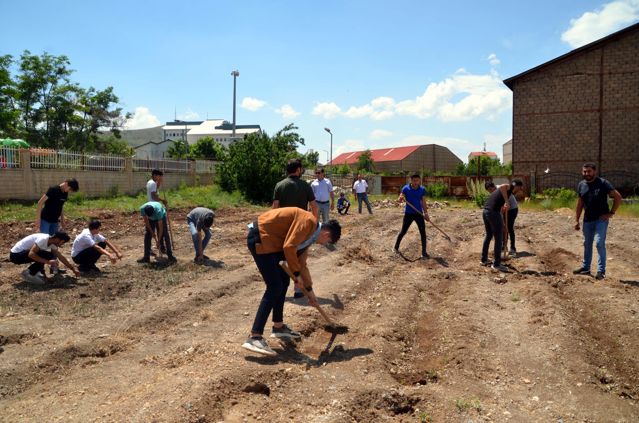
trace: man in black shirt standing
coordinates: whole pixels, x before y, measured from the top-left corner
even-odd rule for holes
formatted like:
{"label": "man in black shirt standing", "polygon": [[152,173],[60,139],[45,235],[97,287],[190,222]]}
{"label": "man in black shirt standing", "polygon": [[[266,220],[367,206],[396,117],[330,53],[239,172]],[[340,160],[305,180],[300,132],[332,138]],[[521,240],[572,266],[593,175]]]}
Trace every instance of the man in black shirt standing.
{"label": "man in black shirt standing", "polygon": [[[580,230],[580,218],[583,210],[585,210],[583,226],[584,242],[584,258],[581,266],[573,271],[574,274],[590,274],[593,249],[592,245],[595,240],[598,256],[598,269],[595,279],[600,280],[606,277],[606,250],[605,243],[609,219],[615,214],[621,203],[621,195],[610,182],[597,176],[596,164],[592,163],[585,163],[582,168],[583,179],[577,187],[578,198],[576,208],[576,217],[575,230]],[[613,205],[610,211],[608,203],[608,197],[613,198]]]}
{"label": "man in black shirt standing", "polygon": [[488,252],[491,239],[494,237],[494,261],[491,267],[492,271],[508,272],[507,268],[501,264],[501,252],[503,241],[503,225],[502,212],[506,212],[509,208],[509,195],[516,194],[523,188],[523,181],[515,179],[509,184],[504,184],[490,194],[483,209],[483,218],[486,233],[482,248],[481,265],[487,266],[491,263],[488,260]]}
{"label": "man in black shirt standing", "polygon": [[63,207],[68,198],[68,192],[77,192],[79,189],[79,185],[76,179],[71,178],[58,185],[52,186],[46,192],[40,199],[37,204],[35,226],[42,233],[52,235],[59,230],[62,230],[64,226],[64,220]]}

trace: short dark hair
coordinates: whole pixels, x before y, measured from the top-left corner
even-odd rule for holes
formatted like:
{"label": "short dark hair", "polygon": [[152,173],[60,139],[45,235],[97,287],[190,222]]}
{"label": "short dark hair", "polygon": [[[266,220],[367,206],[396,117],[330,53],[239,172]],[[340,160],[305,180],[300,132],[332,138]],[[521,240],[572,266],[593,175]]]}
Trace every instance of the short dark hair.
{"label": "short dark hair", "polygon": [[69,235],[66,232],[62,231],[56,231],[52,237],[52,238],[56,238],[61,240],[64,242],[68,242],[70,239]]}
{"label": "short dark hair", "polygon": [[325,173],[325,169],[322,167],[318,167],[317,169],[316,167],[316,172],[321,172],[323,174]]}
{"label": "short dark hair", "polygon": [[101,223],[99,220],[95,219],[96,220],[91,220],[88,225],[88,228],[91,230],[99,229],[101,227]]}
{"label": "short dark hair", "polygon": [[296,172],[298,168],[302,168],[302,163],[300,159],[299,158],[289,159],[286,169],[288,175]]}
{"label": "short dark hair", "polygon": [[145,209],[143,209],[146,216],[151,216],[153,215],[155,210],[153,206],[149,205],[148,205],[143,208]]}
{"label": "short dark hair", "polygon": [[151,173],[152,176],[163,176],[163,171],[162,171],[158,169],[153,169]]}
{"label": "short dark hair", "polygon": [[583,164],[582,168],[590,168],[594,170],[598,169],[597,168],[596,164],[591,162],[588,162]]}
{"label": "short dark hair", "polygon": [[421,175],[419,173],[415,173],[410,176],[411,179],[416,178],[420,178],[421,181]]}
{"label": "short dark hair", "polygon": [[78,181],[74,178],[68,178],[70,179],[66,179],[65,181],[72,191],[75,192],[79,191],[79,185]]}
{"label": "short dark hair", "polygon": [[484,185],[485,189],[487,190],[491,188],[496,188],[496,186],[494,182],[490,181],[486,181]]}
{"label": "short dark hair", "polygon": [[333,219],[327,222],[322,224],[322,230],[327,230],[330,232],[331,238],[331,243],[333,244],[337,243],[341,236],[341,227],[338,221]]}
{"label": "short dark hair", "polygon": [[209,214],[204,217],[203,222],[204,227],[209,228],[212,226],[214,220],[214,216],[213,214]]}
{"label": "short dark hair", "polygon": [[523,187],[523,181],[519,179],[513,179],[510,184],[512,188],[513,187],[518,186]]}

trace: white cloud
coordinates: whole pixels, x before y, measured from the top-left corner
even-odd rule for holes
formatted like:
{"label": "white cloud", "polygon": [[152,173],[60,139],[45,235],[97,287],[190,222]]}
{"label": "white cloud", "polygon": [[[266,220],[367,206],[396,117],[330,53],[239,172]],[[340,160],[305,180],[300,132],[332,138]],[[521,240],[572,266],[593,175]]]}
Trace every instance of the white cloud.
{"label": "white cloud", "polygon": [[141,129],[153,127],[161,125],[160,121],[156,116],[152,114],[148,108],[143,106],[138,106],[135,110],[131,118],[126,121],[123,128],[131,130],[136,129]]}
{"label": "white cloud", "polygon": [[501,62],[500,61],[494,53],[491,53],[487,58],[491,66],[495,67],[496,66],[500,65]]}
{"label": "white cloud", "polygon": [[639,19],[639,0],[618,0],[603,5],[600,9],[593,11],[586,12],[577,19],[571,19],[570,24],[570,28],[561,35],[561,39],[573,48],[582,46],[612,33]]}
{"label": "white cloud", "polygon": [[259,110],[264,107],[267,103],[265,101],[250,97],[246,97],[242,100],[241,107],[243,108],[253,112]]}
{"label": "white cloud", "polygon": [[367,148],[362,140],[354,139],[347,139],[344,143],[337,146],[334,150],[333,154],[333,158],[335,158],[341,154],[347,152],[359,151],[364,150]]}
{"label": "white cloud", "polygon": [[338,105],[333,102],[324,102],[316,104],[312,112],[313,115],[317,115],[321,116],[326,119],[330,119],[336,117],[341,113],[341,109]]}
{"label": "white cloud", "polygon": [[189,108],[186,112],[180,115],[176,115],[178,120],[189,121],[199,120],[200,118],[199,113],[195,112],[190,109]]}
{"label": "white cloud", "polygon": [[289,119],[294,118],[300,115],[301,113],[296,111],[293,107],[288,104],[286,104],[275,110],[276,113],[281,115],[285,119]]}
{"label": "white cloud", "polygon": [[372,131],[371,131],[369,135],[370,138],[375,139],[380,139],[389,137],[393,135],[393,132],[387,130],[381,129],[376,129]]}
{"label": "white cloud", "polygon": [[392,117],[395,113],[394,109],[395,101],[392,97],[377,97],[368,104],[360,106],[351,106],[344,114],[345,117],[352,118],[359,118],[369,116],[374,120],[384,120]]}
{"label": "white cloud", "polygon": [[413,100],[400,101],[396,106],[396,112],[401,115],[412,116],[422,119],[433,117],[445,122],[463,121],[481,117],[493,119],[500,113],[511,107],[512,99],[510,90],[504,86],[498,75],[494,72],[484,75],[475,75],[466,73],[462,68],[457,73],[441,82],[429,84],[424,93]]}

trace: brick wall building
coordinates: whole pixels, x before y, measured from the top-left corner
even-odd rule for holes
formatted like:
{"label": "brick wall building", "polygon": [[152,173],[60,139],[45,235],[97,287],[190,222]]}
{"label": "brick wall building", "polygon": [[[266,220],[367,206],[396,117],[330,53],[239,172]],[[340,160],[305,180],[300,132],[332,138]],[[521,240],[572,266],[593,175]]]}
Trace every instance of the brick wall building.
{"label": "brick wall building", "polygon": [[[518,174],[536,174],[540,180],[559,173],[575,174],[578,179],[583,162],[596,162],[602,174],[617,184],[636,184],[639,180],[639,23],[582,47],[504,81],[513,92],[513,126],[512,159],[514,172]],[[564,185],[573,187],[569,177]]]}
{"label": "brick wall building", "polygon": [[[375,172],[388,172],[392,173],[409,172],[418,172],[427,171],[436,172],[440,171],[453,173],[458,165],[463,161],[448,149],[448,148],[434,144],[409,146],[370,150],[374,164]],[[357,151],[355,152],[343,153],[332,160],[335,166],[346,164],[355,170],[359,156],[365,151]]]}

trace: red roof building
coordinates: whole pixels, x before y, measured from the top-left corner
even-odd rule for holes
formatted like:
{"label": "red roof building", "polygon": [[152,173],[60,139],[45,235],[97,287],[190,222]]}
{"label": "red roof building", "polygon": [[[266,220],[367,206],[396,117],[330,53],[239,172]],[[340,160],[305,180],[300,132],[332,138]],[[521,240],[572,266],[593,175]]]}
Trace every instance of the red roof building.
{"label": "red roof building", "polygon": [[495,152],[485,151],[480,151],[478,152],[473,152],[469,153],[468,159],[469,163],[471,159],[480,156],[488,157],[491,159],[499,161],[499,158]]}
{"label": "red roof building", "polygon": [[[433,172],[442,171],[448,171],[453,172],[462,161],[453,153],[448,148],[434,144],[420,145],[379,149],[370,150],[376,172],[406,172],[423,171],[428,170]],[[333,159],[332,164],[336,166],[345,164],[353,167],[357,164],[359,156],[365,151],[356,151],[341,154]]]}

